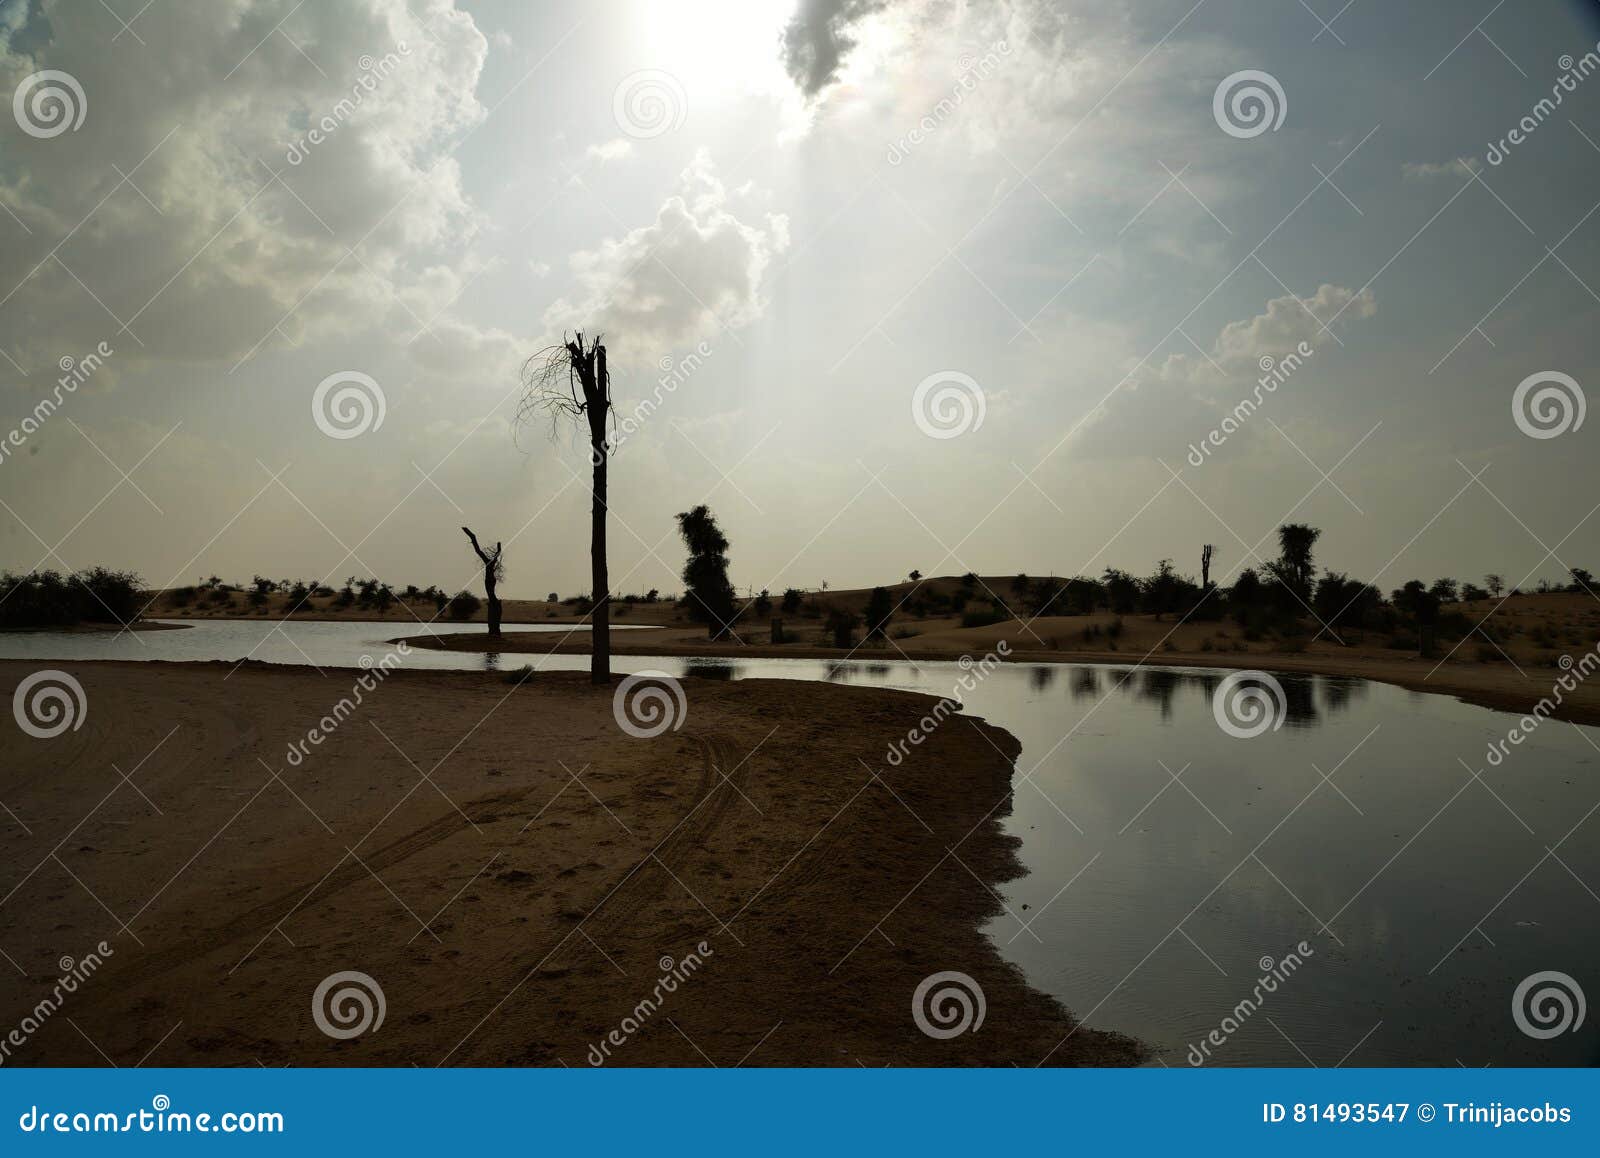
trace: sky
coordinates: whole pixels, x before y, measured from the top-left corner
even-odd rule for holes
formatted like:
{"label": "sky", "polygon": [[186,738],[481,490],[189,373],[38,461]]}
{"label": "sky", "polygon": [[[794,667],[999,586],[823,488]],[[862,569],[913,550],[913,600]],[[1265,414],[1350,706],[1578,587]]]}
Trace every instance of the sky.
{"label": "sky", "polygon": [[0,262],[0,568],[133,567],[154,587],[255,575],[475,587],[479,569],[459,526],[505,544],[508,597],[588,590],[588,454],[574,428],[518,420],[523,360],[577,329],[606,336],[618,423],[610,475],[612,581],[617,591],[679,590],[676,513],[707,502],[728,534],[734,584],[746,589],[871,585],[923,574],[1148,572],[1164,557],[1195,573],[1202,543],[1215,543],[1221,580],[1273,553],[1273,528],[1290,519],[1323,528],[1317,561],[1390,589],[1413,577],[1504,575],[1511,585],[1600,564],[1600,416],[1581,421],[1600,374],[1600,21],[1591,2],[953,0],[355,0],[334,4],[273,0],[0,1]]}

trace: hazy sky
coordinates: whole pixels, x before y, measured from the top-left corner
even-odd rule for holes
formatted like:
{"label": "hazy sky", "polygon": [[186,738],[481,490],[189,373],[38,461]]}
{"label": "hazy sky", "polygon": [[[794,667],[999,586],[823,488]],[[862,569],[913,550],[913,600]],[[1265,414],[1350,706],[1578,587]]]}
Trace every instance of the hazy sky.
{"label": "hazy sky", "polygon": [[[1600,384],[1600,61],[1594,5],[1553,0],[1390,2],[801,0],[546,0],[542,2],[214,0],[0,1],[0,209],[0,566],[129,565],[160,586],[214,573],[467,585],[476,567],[459,525],[506,541],[509,595],[587,589],[588,457],[571,434],[515,425],[519,361],[575,325],[606,331],[621,418],[653,399],[612,463],[612,578],[619,590],[678,589],[674,513],[708,501],[729,535],[737,586],[855,586],[923,573],[1146,571],[1164,555],[1195,571],[1201,542],[1215,543],[1225,579],[1286,516],[1324,528],[1319,559],[1390,588],[1413,576],[1548,575],[1600,563],[1600,415],[1577,426],[1576,406]],[[382,398],[381,420],[334,404],[343,389]],[[111,352],[68,390],[57,379],[103,344]],[[1292,373],[1263,390],[1261,362],[1294,353]],[[703,349],[672,390],[657,379]],[[1241,398],[1260,407],[1221,430]]]}

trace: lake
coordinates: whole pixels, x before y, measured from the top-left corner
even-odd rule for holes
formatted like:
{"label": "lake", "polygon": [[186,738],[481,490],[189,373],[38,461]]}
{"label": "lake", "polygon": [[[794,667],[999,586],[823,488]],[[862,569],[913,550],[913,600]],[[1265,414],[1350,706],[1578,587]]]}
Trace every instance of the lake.
{"label": "lake", "polygon": [[[1158,1047],[1160,1064],[1273,1065],[1593,1065],[1600,1061],[1600,1017],[1586,1017],[1578,1031],[1540,1039],[1519,1029],[1512,1002],[1520,982],[1545,970],[1563,972],[1600,997],[1600,729],[1547,721],[1497,768],[1484,755],[1517,717],[1363,680],[1282,674],[1282,727],[1242,739],[1220,728],[1212,707],[1226,672],[1199,669],[1005,663],[961,695],[968,711],[1012,732],[1023,745],[1004,829],[1019,838],[1027,875],[998,889],[1008,911],[986,929],[1005,957],[1090,1025],[1127,1032]],[[0,659],[241,660],[349,667],[387,653],[386,637],[462,630],[460,625],[202,620],[183,630],[114,634],[8,633],[0,635]],[[965,670],[952,662],[612,657],[619,674],[657,668],[682,678],[830,680],[950,695]],[[469,670],[530,665],[543,670],[587,669],[588,658],[417,651],[406,658],[407,667]],[[507,631],[570,631],[570,625],[507,624]]]}

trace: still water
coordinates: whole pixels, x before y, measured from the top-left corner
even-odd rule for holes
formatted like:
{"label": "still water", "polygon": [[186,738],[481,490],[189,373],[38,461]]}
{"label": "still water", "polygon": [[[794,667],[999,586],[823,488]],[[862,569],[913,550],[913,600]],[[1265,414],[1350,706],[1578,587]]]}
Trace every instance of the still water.
{"label": "still water", "polygon": [[[955,698],[1023,743],[1005,829],[1019,838],[1027,875],[999,888],[1008,910],[986,930],[1007,958],[1091,1025],[1127,1032],[1157,1047],[1162,1064],[1279,1065],[1600,1065],[1600,1011],[1553,1038],[1521,1031],[1512,1001],[1522,980],[1547,970],[1568,974],[1591,1000],[1600,998],[1600,731],[1548,720],[1497,768],[1484,755],[1516,717],[1366,681],[1316,676],[1281,676],[1288,710],[1282,727],[1248,740],[1227,735],[1213,716],[1213,693],[1225,673],[1196,669],[1006,664]],[[389,651],[385,638],[434,630],[392,623],[201,621],[188,629],[123,635],[0,634],[0,659],[260,660],[347,667]],[[663,670],[682,677],[830,680],[950,695],[964,671],[952,663],[759,659],[735,661],[616,656],[616,671]],[[588,658],[413,651],[406,666],[474,670],[530,664],[544,670],[585,669]],[[568,631],[568,626],[507,624],[507,630]]]}

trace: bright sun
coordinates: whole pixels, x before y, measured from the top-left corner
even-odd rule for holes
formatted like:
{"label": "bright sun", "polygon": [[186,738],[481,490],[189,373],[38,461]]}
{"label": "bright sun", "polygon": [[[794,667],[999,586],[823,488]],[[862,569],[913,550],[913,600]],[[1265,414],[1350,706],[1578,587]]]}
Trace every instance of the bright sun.
{"label": "bright sun", "polygon": [[753,91],[769,91],[786,82],[779,49],[780,34],[794,11],[796,0],[685,0],[673,4],[662,0],[644,0],[639,9],[644,43],[656,66],[674,74],[698,98],[715,98]]}

